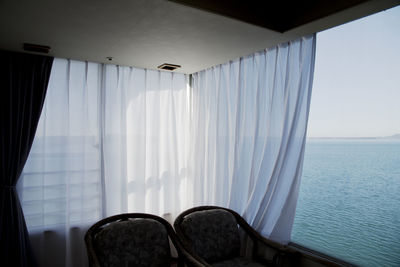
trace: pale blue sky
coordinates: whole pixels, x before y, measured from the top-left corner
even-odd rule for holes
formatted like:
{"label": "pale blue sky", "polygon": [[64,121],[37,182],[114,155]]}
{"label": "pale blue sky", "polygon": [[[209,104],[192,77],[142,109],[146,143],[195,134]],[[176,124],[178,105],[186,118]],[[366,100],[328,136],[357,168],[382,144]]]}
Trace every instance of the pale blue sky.
{"label": "pale blue sky", "polygon": [[309,120],[308,137],[355,137],[386,136],[400,133],[400,7],[391,9],[317,34],[317,49],[314,82]]}

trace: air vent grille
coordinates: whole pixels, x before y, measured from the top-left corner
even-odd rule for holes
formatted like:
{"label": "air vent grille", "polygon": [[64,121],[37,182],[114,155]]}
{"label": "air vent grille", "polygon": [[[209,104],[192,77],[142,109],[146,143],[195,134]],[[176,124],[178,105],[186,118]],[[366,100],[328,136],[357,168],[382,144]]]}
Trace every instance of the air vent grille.
{"label": "air vent grille", "polygon": [[165,63],[163,64],[158,66],[157,68],[160,69],[164,70],[173,71],[181,67],[180,65]]}
{"label": "air vent grille", "polygon": [[48,46],[40,45],[36,44],[24,43],[23,45],[23,49],[26,51],[32,52],[47,53],[45,54],[49,53],[49,52],[51,48]]}

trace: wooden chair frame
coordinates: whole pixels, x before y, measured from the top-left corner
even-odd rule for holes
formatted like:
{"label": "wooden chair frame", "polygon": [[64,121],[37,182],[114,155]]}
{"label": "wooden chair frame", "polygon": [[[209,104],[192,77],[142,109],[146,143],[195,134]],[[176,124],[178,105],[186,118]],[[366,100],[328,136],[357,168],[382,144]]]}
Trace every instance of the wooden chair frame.
{"label": "wooden chair frame", "polygon": [[194,212],[201,211],[217,209],[224,210],[230,212],[235,218],[237,223],[240,227],[248,236],[253,242],[252,255],[255,259],[258,248],[258,244],[260,243],[265,246],[269,247],[277,251],[272,260],[272,264],[276,266],[279,265],[279,262],[282,257],[291,257],[298,256],[296,252],[286,246],[276,242],[268,239],[262,236],[249,225],[239,214],[234,211],[230,209],[216,206],[199,206],[187,210],[181,213],[176,219],[174,223],[174,227],[177,235],[181,243],[184,248],[191,256],[191,258],[187,258],[189,261],[191,266],[212,266],[206,262],[198,255],[192,250],[189,240],[182,230],[181,225],[186,216]]}
{"label": "wooden chair frame", "polygon": [[184,267],[184,259],[186,258],[190,259],[191,257],[182,247],[180,243],[172,226],[164,219],[158,216],[144,213],[126,213],[124,214],[114,215],[101,220],[90,227],[85,235],[85,240],[89,262],[89,266],[94,267],[100,267],[101,265],[95,251],[94,244],[94,238],[97,233],[105,226],[111,223],[129,220],[130,219],[140,218],[145,219],[152,219],[162,224],[165,228],[170,239],[176,250],[178,254],[178,258],[171,257],[172,262],[176,262],[179,267]]}

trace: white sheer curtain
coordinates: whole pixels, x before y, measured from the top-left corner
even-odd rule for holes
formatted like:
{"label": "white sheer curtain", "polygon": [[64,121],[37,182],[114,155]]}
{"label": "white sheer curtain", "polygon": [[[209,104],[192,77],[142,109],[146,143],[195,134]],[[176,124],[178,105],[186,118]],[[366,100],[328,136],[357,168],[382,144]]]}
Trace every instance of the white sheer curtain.
{"label": "white sheer curtain", "polygon": [[20,196],[33,248],[40,266],[80,266],[82,262],[86,262],[85,246],[82,241],[85,231],[89,225],[100,218],[102,212],[101,197],[101,168],[99,144],[99,101],[98,78],[102,68],[97,64],[55,59],[51,74],[45,102],[31,151],[20,180],[19,188]]}
{"label": "white sheer curtain", "polygon": [[194,201],[195,205],[214,204],[229,207],[243,215],[249,223],[264,235],[284,243],[290,242],[290,235],[294,217],[301,174],[311,93],[315,52],[315,36],[309,36],[292,42],[279,45],[271,49],[193,74],[193,137],[194,147],[192,153],[194,182],[195,186]]}
{"label": "white sheer curtain", "polygon": [[314,62],[315,39],[312,35],[193,75],[192,87],[187,75],[61,59],[54,60],[45,103],[32,149],[19,183],[19,192],[34,250],[41,266],[85,266],[87,262],[83,237],[88,227],[101,218],[122,212],[145,212],[163,216],[171,220],[180,212],[194,205],[211,204],[231,207],[241,213],[255,227],[265,235],[286,243],[289,239],[293,221],[302,164]]}
{"label": "white sheer curtain", "polygon": [[179,212],[191,206],[191,190],[187,189],[192,184],[187,176],[188,116],[188,105],[187,76],[178,74],[60,59],[55,59],[50,79],[45,103],[30,156],[22,174],[19,190],[32,243],[40,266],[86,266],[87,260],[83,238],[88,227],[101,218],[123,212],[146,212],[172,218]]}
{"label": "white sheer curtain", "polygon": [[129,211],[144,212],[172,217],[191,205],[190,182],[187,175],[189,120],[187,75],[116,66],[106,64],[104,78],[104,102],[102,108],[105,114],[103,127],[104,131],[103,135],[105,190],[106,216]]}

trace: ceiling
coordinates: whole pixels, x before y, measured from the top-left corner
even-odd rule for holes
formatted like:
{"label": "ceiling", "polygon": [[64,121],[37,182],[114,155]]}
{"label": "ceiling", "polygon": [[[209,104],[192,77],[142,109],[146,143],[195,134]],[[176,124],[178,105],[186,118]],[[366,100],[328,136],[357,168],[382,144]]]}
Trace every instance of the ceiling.
{"label": "ceiling", "polygon": [[170,0],[172,1],[211,12],[243,21],[282,33],[318,19],[322,18],[366,2],[368,0],[346,0],[324,1],[319,0],[293,1],[282,0],[280,1],[246,0],[247,1],[239,0]]}
{"label": "ceiling", "polygon": [[[314,33],[387,9],[399,4],[399,0],[375,0],[319,1],[313,0],[292,2],[288,1],[273,1],[280,4],[265,5],[269,1],[205,0],[176,0],[170,1],[159,0],[0,0],[0,49],[15,51],[22,51],[22,43],[31,43],[51,46],[50,56],[154,69],[163,63],[177,64],[183,66],[175,72],[192,73],[299,37],[308,34]],[[111,62],[106,57],[114,57]]]}

